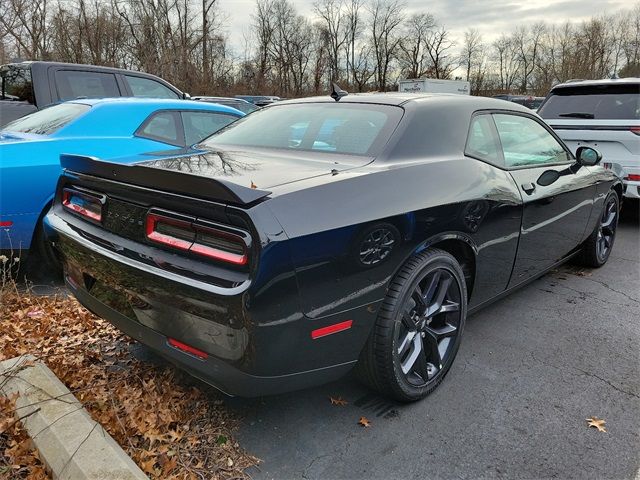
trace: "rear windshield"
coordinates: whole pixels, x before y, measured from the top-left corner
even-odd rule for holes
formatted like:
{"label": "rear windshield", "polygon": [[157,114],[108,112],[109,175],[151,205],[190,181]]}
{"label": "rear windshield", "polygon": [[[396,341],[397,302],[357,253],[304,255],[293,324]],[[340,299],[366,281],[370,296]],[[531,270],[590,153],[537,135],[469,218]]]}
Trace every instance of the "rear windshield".
{"label": "rear windshield", "polygon": [[25,101],[31,104],[35,104],[31,74],[31,70],[29,67],[14,65],[5,65],[0,68],[0,99],[5,100]]}
{"label": "rear windshield", "polygon": [[345,103],[312,103],[280,105],[259,110],[240,120],[206,140],[204,144],[214,148],[219,145],[275,148],[277,149],[328,152],[344,154],[376,156],[401,118],[403,110],[395,106]]}
{"label": "rear windshield", "polygon": [[633,120],[640,119],[640,85],[607,85],[583,87],[564,87],[553,91],[551,95],[538,112],[544,119],[569,119],[573,118],[586,119]]}
{"label": "rear windshield", "polygon": [[3,129],[7,131],[45,135],[52,134],[68,124],[73,120],[90,109],[90,106],[76,103],[65,103],[52,106],[33,113],[18,119],[5,125]]}

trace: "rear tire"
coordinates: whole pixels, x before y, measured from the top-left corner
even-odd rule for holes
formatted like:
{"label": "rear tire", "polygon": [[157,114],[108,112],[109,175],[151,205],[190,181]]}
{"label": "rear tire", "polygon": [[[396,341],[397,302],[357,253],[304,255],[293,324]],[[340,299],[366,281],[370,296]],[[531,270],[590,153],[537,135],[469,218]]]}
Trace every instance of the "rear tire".
{"label": "rear tire", "polygon": [[414,256],[407,261],[389,285],[388,292],[379,311],[377,320],[362,352],[356,370],[359,377],[367,384],[383,394],[403,402],[417,401],[430,394],[442,381],[448,372],[458,351],[467,311],[467,294],[463,271],[454,257],[448,253],[437,249],[430,249]]}
{"label": "rear tire", "polygon": [[610,255],[615,239],[619,217],[619,197],[615,191],[610,191],[605,200],[604,205],[597,224],[594,230],[584,244],[579,259],[580,263],[587,267],[598,268],[604,265],[607,261]]}
{"label": "rear tire", "polygon": [[61,277],[63,268],[52,244],[47,239],[43,229],[42,218],[38,223],[32,248],[35,247],[35,255],[29,255],[29,269],[37,274],[49,274],[57,277]]}

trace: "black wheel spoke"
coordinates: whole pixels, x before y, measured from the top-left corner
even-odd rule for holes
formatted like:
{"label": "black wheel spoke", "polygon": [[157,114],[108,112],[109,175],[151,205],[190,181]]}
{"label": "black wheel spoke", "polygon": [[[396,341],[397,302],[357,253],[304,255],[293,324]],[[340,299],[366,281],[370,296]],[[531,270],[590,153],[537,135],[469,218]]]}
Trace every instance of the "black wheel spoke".
{"label": "black wheel spoke", "polygon": [[413,335],[405,348],[407,350],[403,359],[401,356],[401,369],[405,375],[409,373],[413,368],[417,360],[418,360],[423,349],[423,344],[421,335],[417,333],[412,333]]}
{"label": "black wheel spoke", "polygon": [[436,314],[440,313],[443,306],[445,297],[450,286],[453,280],[451,276],[447,274],[440,277],[437,287],[437,290],[433,299],[428,305],[427,313],[427,317],[430,317]]}
{"label": "black wheel spoke", "polygon": [[439,327],[427,326],[426,329],[438,342],[447,337],[455,336],[457,332],[457,327],[448,323],[443,324],[445,325]]}
{"label": "black wheel spoke", "polygon": [[440,369],[442,365],[442,357],[440,351],[438,347],[438,339],[429,331],[427,331],[425,336],[423,339],[425,354],[428,363],[432,364],[435,368]]}

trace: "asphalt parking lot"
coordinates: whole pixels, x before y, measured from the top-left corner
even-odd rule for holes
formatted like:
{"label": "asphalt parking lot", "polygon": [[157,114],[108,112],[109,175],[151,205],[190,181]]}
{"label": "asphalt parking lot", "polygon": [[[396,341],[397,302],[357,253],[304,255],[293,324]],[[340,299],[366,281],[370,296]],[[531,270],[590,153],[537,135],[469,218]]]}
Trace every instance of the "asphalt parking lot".
{"label": "asphalt parking lot", "polygon": [[[264,460],[259,468],[249,473],[256,479],[427,478],[637,478],[640,464],[640,239],[637,208],[625,208],[611,259],[602,269],[590,271],[568,264],[469,318],[458,358],[444,383],[426,400],[410,405],[398,405],[371,393],[349,377],[332,384],[292,394],[258,399],[231,399],[226,403],[245,418],[238,439],[247,450]],[[606,434],[587,427],[586,418],[593,416],[606,419]],[[328,397],[341,397],[350,402],[345,406],[332,405]],[[357,424],[361,415],[372,421],[368,429]]]}

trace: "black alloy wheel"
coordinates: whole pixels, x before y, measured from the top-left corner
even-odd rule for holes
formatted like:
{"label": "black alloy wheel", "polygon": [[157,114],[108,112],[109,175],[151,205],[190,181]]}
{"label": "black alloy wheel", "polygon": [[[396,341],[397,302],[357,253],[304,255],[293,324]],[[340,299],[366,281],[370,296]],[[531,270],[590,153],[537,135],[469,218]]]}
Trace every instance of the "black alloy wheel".
{"label": "black alloy wheel", "polygon": [[466,316],[467,296],[463,273],[456,259],[446,252],[433,249],[418,254],[406,263],[391,283],[387,297],[381,307],[377,321],[361,357],[357,370],[363,380],[383,393],[402,401],[413,401],[423,398],[437,387],[449,370],[458,350]]}
{"label": "black alloy wheel", "polygon": [[606,263],[611,253],[615,239],[619,217],[619,198],[616,192],[611,191],[606,198],[601,215],[594,230],[583,246],[581,260],[584,265],[596,268],[600,267]]}

